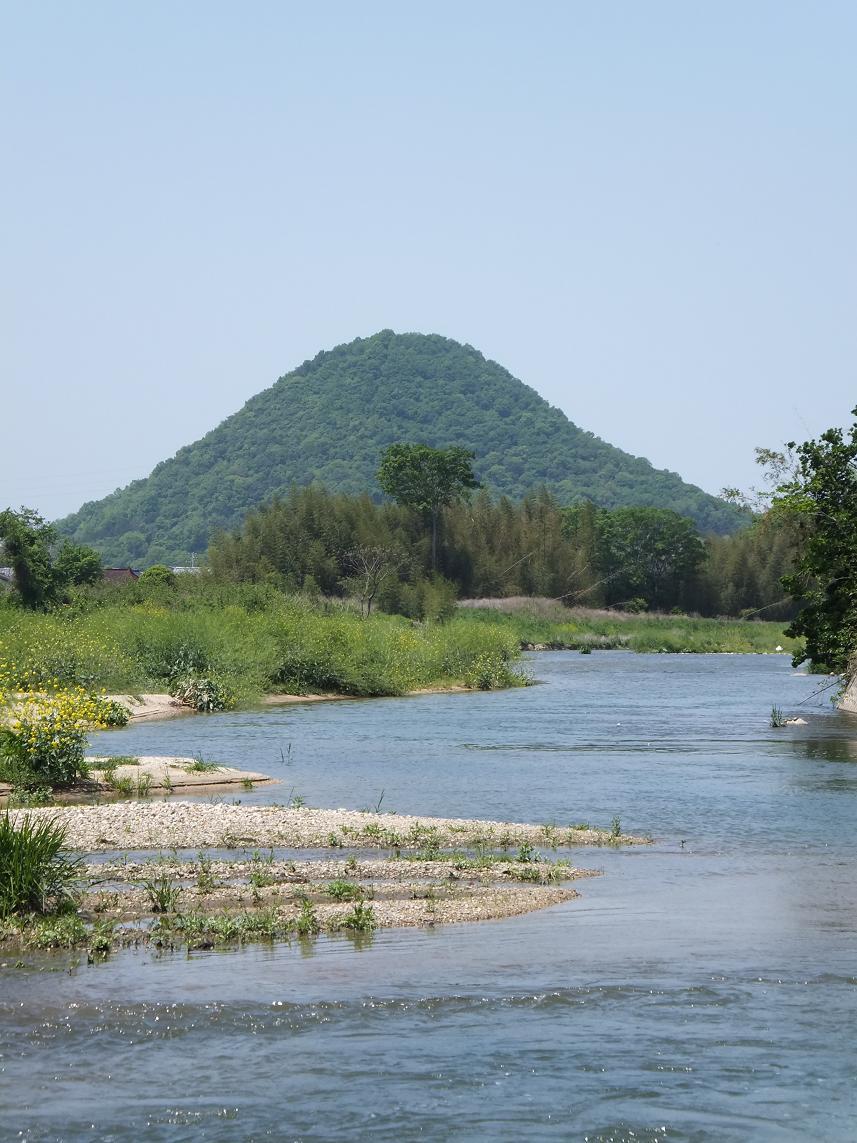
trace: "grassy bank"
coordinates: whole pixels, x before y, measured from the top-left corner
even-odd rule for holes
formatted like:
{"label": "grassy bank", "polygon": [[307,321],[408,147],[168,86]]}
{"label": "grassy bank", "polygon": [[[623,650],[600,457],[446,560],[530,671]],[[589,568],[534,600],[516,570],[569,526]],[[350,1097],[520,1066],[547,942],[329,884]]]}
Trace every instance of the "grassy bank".
{"label": "grassy bank", "polygon": [[581,608],[568,609],[555,601],[522,598],[468,601],[458,610],[484,629],[505,632],[521,644],[587,651],[619,649],[653,653],[773,653],[777,647],[792,654],[799,643],[786,637],[783,623],[723,618],[699,618],[682,615],[636,614]]}
{"label": "grassy bank", "polygon": [[422,688],[457,684],[484,689],[522,682],[510,665],[521,653],[516,632],[463,615],[442,624],[415,624],[401,617],[378,614],[363,620],[347,607],[269,592],[235,592],[218,601],[207,596],[151,599],[130,603],[120,598],[93,607],[42,614],[0,607],[0,689],[9,692],[73,686],[123,693],[194,690],[215,696],[215,706],[247,703],[265,692],[301,694],[323,692],[360,696],[397,695]]}
{"label": "grassy bank", "polygon": [[178,591],[131,597],[120,592],[44,615],[0,605],[0,693],[74,687],[123,693],[164,692],[212,700],[213,707],[247,704],[265,693],[331,693],[359,696],[398,695],[423,688],[459,685],[482,689],[519,684],[522,678],[512,666],[522,646],[562,647],[584,651],[621,648],[641,652],[772,653],[778,646],[791,653],[796,648],[778,623],[563,608],[553,601],[533,599],[485,601],[459,607],[455,616],[443,623],[416,623],[402,617],[376,613],[365,620],[342,603],[286,595],[268,588],[221,587],[202,583]]}

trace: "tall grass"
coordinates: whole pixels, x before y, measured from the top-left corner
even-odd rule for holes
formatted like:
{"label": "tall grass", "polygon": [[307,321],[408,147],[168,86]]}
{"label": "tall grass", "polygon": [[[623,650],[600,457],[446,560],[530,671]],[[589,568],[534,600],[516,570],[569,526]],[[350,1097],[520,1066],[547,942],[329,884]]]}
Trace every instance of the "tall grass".
{"label": "tall grass", "polygon": [[580,650],[609,649],[625,649],[640,652],[687,653],[772,653],[779,647],[793,654],[798,642],[785,636],[783,623],[721,618],[702,618],[680,615],[618,613],[613,611],[580,608],[568,609],[553,601],[517,598],[512,600],[477,601],[481,606],[473,606],[474,600],[462,609],[474,623],[507,631],[526,644],[540,644]]}
{"label": "tall grass", "polygon": [[509,666],[521,651],[516,632],[490,627],[463,615],[445,623],[417,623],[399,616],[377,614],[364,619],[345,606],[274,593],[248,601],[236,590],[236,602],[181,598],[181,606],[172,606],[160,599],[131,603],[121,601],[65,616],[31,614],[0,609],[0,691],[30,690],[47,685],[51,679],[67,683],[86,677],[87,685],[114,692],[189,691],[198,682],[212,683],[239,705],[265,692],[327,692],[363,696],[401,694],[424,687],[457,683],[478,687],[512,685],[521,681]]}
{"label": "tall grass", "polygon": [[0,819],[0,918],[28,912],[47,912],[59,909],[71,899],[71,888],[79,873],[80,860],[64,854],[65,828],[49,819],[32,820],[26,817],[16,826],[8,811]]}
{"label": "tall grass", "polygon": [[453,618],[443,623],[420,622],[379,612],[365,619],[340,601],[312,600],[266,588],[230,587],[208,583],[182,585],[182,591],[153,593],[150,597],[108,595],[93,604],[45,615],[0,606],[0,692],[30,691],[41,687],[77,685],[123,693],[159,691],[195,696],[196,705],[207,706],[210,695],[221,696],[227,705],[244,705],[265,692],[325,692],[361,696],[396,695],[423,688],[456,684],[485,689],[522,682],[512,666],[523,644],[540,644],[582,650],[621,648],[653,652],[772,652],[778,646],[795,650],[778,623],[568,609],[551,600],[495,600],[496,607],[460,607]]}

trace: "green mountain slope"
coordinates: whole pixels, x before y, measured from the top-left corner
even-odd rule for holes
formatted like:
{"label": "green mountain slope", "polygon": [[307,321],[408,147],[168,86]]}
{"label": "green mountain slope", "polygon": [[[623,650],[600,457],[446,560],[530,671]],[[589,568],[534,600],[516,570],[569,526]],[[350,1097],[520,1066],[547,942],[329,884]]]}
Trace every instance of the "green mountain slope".
{"label": "green mountain slope", "polygon": [[99,549],[110,565],[186,562],[189,552],[204,552],[213,529],[236,526],[250,508],[293,485],[317,481],[344,492],[378,491],[374,478],[382,450],[393,441],[417,441],[435,446],[461,445],[475,450],[477,476],[491,489],[517,499],[543,482],[567,504],[585,497],[604,507],[633,505],[668,507],[693,518],[704,531],[727,533],[741,526],[743,515],[729,505],[578,428],[525,384],[472,348],[436,335],[396,334],[387,330],[320,354],[277,381],[200,440],[158,465],[148,478],[137,481],[59,522],[60,531]]}

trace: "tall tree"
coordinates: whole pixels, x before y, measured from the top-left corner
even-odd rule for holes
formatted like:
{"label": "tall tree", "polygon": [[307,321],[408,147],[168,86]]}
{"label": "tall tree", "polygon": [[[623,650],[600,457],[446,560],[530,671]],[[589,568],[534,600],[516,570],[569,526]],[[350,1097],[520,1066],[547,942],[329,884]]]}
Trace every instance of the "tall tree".
{"label": "tall tree", "polygon": [[53,554],[57,539],[56,530],[34,510],[23,507],[17,512],[9,508],[0,513],[0,539],[4,555],[13,569],[15,594],[22,605],[31,609],[45,609],[64,598],[65,591],[69,586],[95,582],[101,578],[103,569],[100,556],[90,547],[65,542],[55,561]]}
{"label": "tall tree", "polygon": [[93,549],[87,546],[65,541],[61,547],[54,563],[56,575],[63,584],[74,585],[94,584],[102,580],[103,574],[103,562],[101,556]]}
{"label": "tall tree", "polygon": [[[818,438],[797,447],[798,468],[794,478],[780,485],[773,508],[789,513],[798,521],[798,552],[793,572],[782,580],[787,591],[805,604],[787,633],[805,640],[804,650],[795,657],[796,663],[809,658],[816,666],[839,672],[846,671],[857,648],[857,419],[846,436],[840,428],[831,428]],[[857,407],[851,414],[857,418]]]}
{"label": "tall tree", "polygon": [[8,508],[0,514],[0,537],[5,555],[13,570],[15,592],[23,606],[33,609],[45,608],[55,601],[59,586],[59,580],[52,563],[51,549],[56,540],[56,531],[34,510],[22,507],[18,512]]}
{"label": "tall tree", "polygon": [[464,496],[472,489],[480,487],[471,467],[476,453],[459,446],[439,449],[420,444],[398,443],[388,447],[383,454],[377,476],[380,487],[398,503],[429,515],[431,523],[431,550],[432,570],[437,570],[437,545],[438,523],[441,510]]}
{"label": "tall tree", "polygon": [[653,608],[667,607],[681,599],[683,590],[705,559],[706,550],[693,522],[668,509],[644,508],[623,508],[603,515],[604,529],[612,580],[609,592],[616,602],[640,595]]}
{"label": "tall tree", "polygon": [[369,616],[374,601],[385,581],[394,576],[408,563],[407,555],[399,549],[379,546],[361,545],[345,553],[343,558],[349,573],[342,585],[353,591],[360,601],[361,614],[364,618]]}

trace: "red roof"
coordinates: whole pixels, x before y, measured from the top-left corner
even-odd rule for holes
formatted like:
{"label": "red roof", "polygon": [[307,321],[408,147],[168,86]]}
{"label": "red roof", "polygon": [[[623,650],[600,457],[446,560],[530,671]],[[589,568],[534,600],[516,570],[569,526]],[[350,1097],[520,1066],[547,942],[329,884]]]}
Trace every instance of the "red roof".
{"label": "red roof", "polygon": [[110,583],[117,583],[134,581],[139,578],[139,573],[129,567],[125,568],[105,568],[103,572],[104,581]]}

